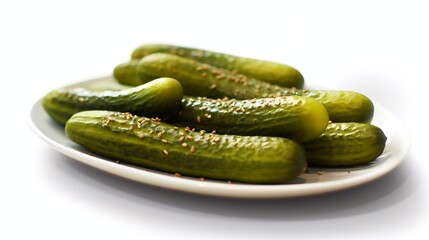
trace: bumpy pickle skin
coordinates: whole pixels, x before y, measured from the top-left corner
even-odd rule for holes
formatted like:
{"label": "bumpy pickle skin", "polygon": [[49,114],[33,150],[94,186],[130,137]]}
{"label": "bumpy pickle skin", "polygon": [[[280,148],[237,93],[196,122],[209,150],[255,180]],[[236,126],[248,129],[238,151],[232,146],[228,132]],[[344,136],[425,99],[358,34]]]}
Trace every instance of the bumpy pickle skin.
{"label": "bumpy pickle skin", "polygon": [[67,88],[57,89],[45,95],[43,101],[43,107],[50,117],[59,123],[64,125],[71,116],[79,111],[90,110],[107,110],[127,112],[132,112],[138,114],[143,114],[149,117],[164,117],[176,111],[180,108],[183,95],[183,90],[181,85],[177,80],[170,78],[159,78],[136,87],[119,90],[94,90],[83,88]]}
{"label": "bumpy pickle skin", "polygon": [[329,121],[329,117],[325,108],[322,104],[311,98],[295,96],[268,98],[261,98],[248,100],[199,98],[185,96],[182,101],[182,107],[177,115],[173,115],[169,122],[182,126],[189,126],[198,130],[202,129],[210,132],[215,131],[218,133],[227,134],[268,136],[275,136],[289,138],[298,142],[304,142],[318,137],[324,132]]}
{"label": "bumpy pickle skin", "polygon": [[305,153],[301,145],[289,139],[276,137],[225,135],[209,133],[202,133],[188,128],[178,127],[162,122],[157,119],[141,117],[132,114],[107,111],[85,111],[74,114],[68,121],[65,127],[66,135],[73,141],[92,152],[118,161],[177,174],[201,178],[261,184],[270,184],[287,183],[300,175],[306,167]]}
{"label": "bumpy pickle skin", "polygon": [[383,153],[386,143],[387,138],[382,130],[377,126],[367,123],[330,123],[324,133],[319,137],[303,144],[306,151],[308,164],[312,166],[333,167],[349,167],[369,163],[375,160]]}
{"label": "bumpy pickle skin", "polygon": [[285,96],[300,96],[313,98],[323,104],[328,111],[329,117],[332,122],[371,122],[374,111],[374,106],[371,100],[363,94],[351,91],[311,90],[305,90],[290,88],[285,88],[241,75],[228,70],[215,67],[207,64],[165,53],[156,53],[147,56],[141,59],[138,65],[138,70],[139,78],[143,83],[162,76],[167,76],[175,78],[182,84],[185,95],[206,97],[215,99],[225,97],[239,99],[246,99]]}
{"label": "bumpy pickle skin", "polygon": [[173,54],[207,64],[237,72],[250,77],[259,79],[263,81],[285,87],[302,88],[304,84],[304,77],[297,69],[291,66],[274,62],[251,58],[243,57],[200,49],[186,47],[166,44],[146,44],[136,48],[133,52],[131,57],[133,60],[142,58],[153,53],[168,53]]}

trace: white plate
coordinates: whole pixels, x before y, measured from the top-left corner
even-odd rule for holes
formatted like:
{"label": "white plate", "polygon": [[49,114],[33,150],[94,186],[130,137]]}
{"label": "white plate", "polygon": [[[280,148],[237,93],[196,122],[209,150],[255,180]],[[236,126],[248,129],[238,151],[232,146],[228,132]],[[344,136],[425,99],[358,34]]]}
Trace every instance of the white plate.
{"label": "white plate", "polygon": [[[168,173],[144,169],[134,166],[122,164],[118,164],[107,158],[100,157],[90,153],[70,140],[65,136],[63,127],[52,121],[43,108],[41,99],[32,108],[30,119],[30,124],[35,133],[57,150],[70,157],[85,164],[110,173],[119,176],[139,182],[165,188],[200,194],[216,196],[244,198],[283,198],[313,195],[346,189],[370,182],[386,174],[398,166],[405,156],[408,150],[410,142],[408,135],[398,120],[384,108],[376,104],[376,112],[372,123],[382,128],[388,139],[384,153],[376,160],[370,164],[353,168],[325,169],[309,169],[309,173],[304,173],[292,183],[277,185],[257,185],[208,180],[202,181],[196,178],[186,177],[177,177]],[[114,80],[110,77],[105,77],[75,84],[70,86],[85,86],[102,83],[110,83]]]}

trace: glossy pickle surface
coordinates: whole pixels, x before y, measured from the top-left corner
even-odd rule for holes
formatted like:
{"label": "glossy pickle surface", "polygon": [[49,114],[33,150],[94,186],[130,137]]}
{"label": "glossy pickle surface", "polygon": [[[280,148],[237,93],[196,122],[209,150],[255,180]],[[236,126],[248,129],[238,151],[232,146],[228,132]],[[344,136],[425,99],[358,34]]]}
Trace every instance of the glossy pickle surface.
{"label": "glossy pickle surface", "polygon": [[137,47],[132,53],[132,59],[140,59],[148,55],[155,53],[168,53],[195,60],[215,66],[219,68],[223,68],[243,74],[247,76],[259,79],[263,81],[285,87],[289,87],[302,88],[304,84],[304,79],[301,73],[295,68],[288,65],[275,62],[239,56],[200,49],[174,45],[164,44],[147,44]]}
{"label": "glossy pickle surface", "polygon": [[312,98],[323,104],[327,110],[331,121],[336,122],[370,122],[373,116],[374,106],[370,99],[362,94],[356,92],[350,91],[318,90],[303,90],[291,88],[285,88],[241,75],[228,70],[218,68],[207,64],[165,53],[156,53],[147,56],[138,61],[138,72],[140,80],[143,83],[162,76],[168,76],[176,79],[182,84],[185,95],[206,97],[211,98],[221,98],[225,97],[239,99],[248,99],[281,96],[299,96]]}
{"label": "glossy pickle surface", "polygon": [[288,139],[276,137],[222,135],[210,133],[203,133],[186,128],[180,128],[161,122],[156,119],[141,117],[127,113],[103,111],[83,111],[72,116],[65,126],[66,135],[73,141],[93,152],[113,159],[141,166],[189,176],[263,184],[276,183],[285,183],[297,177],[306,167],[305,153],[301,145]]}
{"label": "glossy pickle surface", "polygon": [[183,95],[183,90],[179,82],[171,78],[159,78],[138,86],[131,88],[116,90],[96,90],[85,88],[78,88],[74,87],[57,89],[50,92],[43,97],[43,106],[45,110],[53,119],[61,124],[65,124],[72,115],[78,112],[86,110],[107,110],[127,112],[131,112],[137,114],[143,114],[149,117],[164,117],[179,109]]}

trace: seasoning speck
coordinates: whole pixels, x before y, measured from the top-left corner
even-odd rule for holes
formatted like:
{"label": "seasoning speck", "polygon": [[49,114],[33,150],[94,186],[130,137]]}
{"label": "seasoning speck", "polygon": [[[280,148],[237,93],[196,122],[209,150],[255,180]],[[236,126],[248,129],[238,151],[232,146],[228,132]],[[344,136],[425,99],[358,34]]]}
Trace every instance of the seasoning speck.
{"label": "seasoning speck", "polygon": [[106,119],[108,120],[105,120],[102,124],[103,127],[107,127],[110,122],[110,119]]}
{"label": "seasoning speck", "polygon": [[166,131],[161,131],[163,132],[158,133],[158,137],[161,138],[165,132]]}

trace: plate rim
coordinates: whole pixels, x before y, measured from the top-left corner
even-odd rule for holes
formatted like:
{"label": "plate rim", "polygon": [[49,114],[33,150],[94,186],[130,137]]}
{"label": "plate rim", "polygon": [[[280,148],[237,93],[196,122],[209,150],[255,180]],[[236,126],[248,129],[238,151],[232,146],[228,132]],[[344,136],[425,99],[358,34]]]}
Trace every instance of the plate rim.
{"label": "plate rim", "polygon": [[[177,177],[173,175],[159,174],[163,171],[151,170],[144,170],[138,167],[108,161],[104,158],[89,154],[59,143],[43,132],[37,124],[34,117],[35,113],[38,108],[42,108],[43,96],[32,105],[28,120],[30,127],[34,133],[56,150],[65,155],[71,158],[87,165],[111,174],[137,182],[167,189],[180,191],[203,195],[234,198],[284,198],[301,197],[333,192],[352,188],[375,180],[387,174],[400,165],[408,152],[410,145],[410,136],[400,121],[391,113],[387,109],[376,103],[374,103],[376,111],[381,110],[392,121],[398,126],[397,136],[389,144],[400,145],[399,151],[394,155],[389,157],[389,162],[384,164],[383,170],[368,172],[363,175],[357,175],[352,177],[339,180],[341,184],[337,181],[304,183],[302,184],[280,184],[270,185],[248,184],[220,182],[207,180],[202,181],[189,177]],[[63,87],[77,86],[93,82],[111,80],[113,76],[106,76],[73,83]]]}

